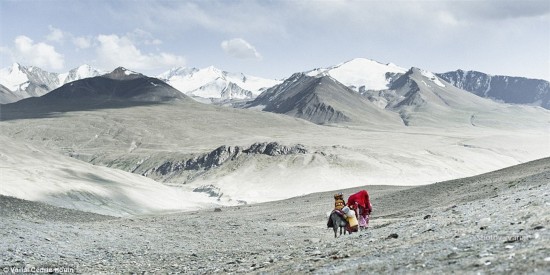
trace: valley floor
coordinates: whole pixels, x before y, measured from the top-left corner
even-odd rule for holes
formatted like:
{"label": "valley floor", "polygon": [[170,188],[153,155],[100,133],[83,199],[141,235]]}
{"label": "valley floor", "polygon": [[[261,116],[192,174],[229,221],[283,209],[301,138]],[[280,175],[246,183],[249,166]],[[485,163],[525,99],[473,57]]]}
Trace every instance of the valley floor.
{"label": "valley floor", "polygon": [[[0,196],[0,268],[70,268],[79,273],[318,273],[454,273],[546,273],[550,272],[550,159],[548,158],[478,176],[417,187],[365,186],[371,195],[374,209],[369,230],[335,239],[332,230],[326,228],[326,215],[333,207],[332,192],[318,193],[286,200],[246,206],[221,208],[221,211],[208,210],[126,218],[116,218],[71,210]],[[361,188],[343,190],[346,196]]]}

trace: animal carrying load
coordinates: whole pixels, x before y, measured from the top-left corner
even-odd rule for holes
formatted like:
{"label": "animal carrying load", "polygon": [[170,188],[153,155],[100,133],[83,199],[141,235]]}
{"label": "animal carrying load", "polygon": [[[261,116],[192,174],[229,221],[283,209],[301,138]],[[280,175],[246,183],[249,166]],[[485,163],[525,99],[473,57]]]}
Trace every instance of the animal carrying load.
{"label": "animal carrying load", "polygon": [[355,214],[355,211],[352,210],[347,206],[342,209],[342,212],[344,212],[348,225],[348,232],[355,232],[358,230],[358,226],[359,224]]}

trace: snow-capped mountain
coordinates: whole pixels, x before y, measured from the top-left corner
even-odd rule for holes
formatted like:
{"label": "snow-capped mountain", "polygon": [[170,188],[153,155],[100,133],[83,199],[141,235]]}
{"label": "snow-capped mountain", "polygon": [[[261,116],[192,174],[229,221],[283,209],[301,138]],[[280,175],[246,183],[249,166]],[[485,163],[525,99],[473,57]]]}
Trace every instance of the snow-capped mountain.
{"label": "snow-capped mountain", "polygon": [[79,110],[137,106],[156,104],[162,102],[185,101],[197,104],[187,96],[164,82],[156,78],[148,77],[139,73],[120,67],[109,73],[99,76],[77,80],[62,86],[40,97],[30,97],[8,104],[2,105],[3,114],[2,118],[6,120],[39,116],[46,114]]}
{"label": "snow-capped mountain", "polygon": [[540,106],[550,110],[550,82],[538,79],[531,79],[520,77],[503,76],[499,75],[494,76],[475,71],[469,71],[457,70],[440,74],[437,75],[456,87],[473,93],[479,96],[489,98],[508,103]]}
{"label": "snow-capped mountain", "polygon": [[281,83],[281,81],[246,75],[242,73],[232,73],[220,70],[212,66],[203,69],[178,67],[170,70],[157,76],[158,78],[163,80],[180,91],[190,96],[217,100],[240,99],[253,99],[265,89]]}
{"label": "snow-capped mountain", "polygon": [[66,73],[63,73],[58,75],[60,86],[67,83],[77,80],[93,77],[105,74],[106,72],[97,69],[90,66],[90,65],[85,64],[73,69]]}
{"label": "snow-capped mountain", "polygon": [[[437,82],[437,77],[460,89],[465,90],[479,96],[492,99],[500,102],[540,106],[550,110],[550,83],[544,80],[505,76],[493,76],[481,72],[458,70],[440,74],[431,74],[430,78]],[[366,96],[381,108],[385,108],[388,103],[388,92],[384,91],[391,88],[393,82],[409,70],[391,63],[385,64],[365,58],[357,58],[328,68],[314,69],[305,73],[310,76],[328,75],[352,89]]]}
{"label": "snow-capped mountain", "polygon": [[392,81],[407,71],[406,69],[391,63],[385,64],[365,58],[357,58],[328,68],[316,69],[306,72],[307,75],[311,76],[328,75],[345,85],[354,90],[361,93],[371,90],[383,90],[388,89]]}
{"label": "snow-capped mountain", "polygon": [[59,85],[57,74],[48,72],[33,66],[26,67],[16,63],[11,66],[0,70],[0,83],[19,97],[22,98],[40,96],[58,87]]}
{"label": "snow-capped mountain", "polygon": [[12,96],[5,96],[5,93],[0,94],[0,103],[4,104],[14,102],[18,100],[30,97],[36,97],[41,96],[67,83],[81,79],[100,75],[105,73],[88,65],[83,65],[77,68],[73,69],[66,73],[60,74],[49,72],[37,67],[31,66],[26,67],[15,62],[12,66],[0,70],[0,83],[11,92]]}
{"label": "snow-capped mountain", "polygon": [[398,77],[387,82],[387,87],[381,90],[365,89],[361,92],[355,91],[331,76],[329,71],[314,73],[296,73],[282,83],[267,90],[243,107],[284,114],[308,120],[318,124],[341,124],[426,126],[435,127],[441,123],[455,127],[497,126],[508,127],[514,123],[519,124],[529,121],[533,113],[540,113],[540,117],[544,118],[549,114],[528,106],[515,106],[501,103],[485,98],[480,97],[469,92],[455,87],[433,73],[425,70],[414,67],[402,73],[393,74]]}
{"label": "snow-capped mountain", "polygon": [[253,101],[247,104],[246,108],[250,108],[261,109],[265,111],[285,114],[307,120],[317,124],[350,123],[397,125],[401,124],[398,116],[380,109],[364,97],[328,75],[319,74],[315,76],[311,76],[301,73],[296,73],[286,80],[281,84],[267,90],[260,95]]}
{"label": "snow-capped mountain", "polygon": [[[71,82],[69,85],[64,85],[39,98],[30,99],[35,101],[52,102],[57,105],[65,101],[70,102],[79,102],[79,104],[89,104],[90,101],[94,101],[93,106],[101,106],[101,103],[109,103],[119,100],[129,104],[129,102],[159,102],[188,99],[188,97],[178,91],[157,78],[148,77],[142,74],[120,67],[107,74],[95,77],[82,79]],[[24,100],[14,104],[22,105],[25,102],[31,100]]]}

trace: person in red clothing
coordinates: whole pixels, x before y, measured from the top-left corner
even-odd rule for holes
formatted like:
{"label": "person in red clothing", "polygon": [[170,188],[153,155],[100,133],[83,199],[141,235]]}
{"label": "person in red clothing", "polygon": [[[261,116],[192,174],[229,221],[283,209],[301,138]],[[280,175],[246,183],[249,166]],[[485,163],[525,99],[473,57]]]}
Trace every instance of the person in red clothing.
{"label": "person in red clothing", "polygon": [[360,227],[368,227],[368,223],[369,217],[372,211],[372,206],[369,199],[369,195],[366,190],[362,190],[354,194],[350,195],[347,202],[347,206],[353,209],[357,213],[359,221]]}

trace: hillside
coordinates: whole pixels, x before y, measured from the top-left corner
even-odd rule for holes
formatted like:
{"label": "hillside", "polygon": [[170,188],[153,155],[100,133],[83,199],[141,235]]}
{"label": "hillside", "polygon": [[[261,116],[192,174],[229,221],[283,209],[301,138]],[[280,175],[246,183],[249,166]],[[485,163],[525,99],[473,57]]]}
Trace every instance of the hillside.
{"label": "hillside", "polygon": [[[130,273],[134,272],[241,273],[350,273],[418,272],[422,273],[461,272],[491,273],[498,272],[544,273],[548,269],[547,240],[550,236],[547,227],[550,217],[547,212],[550,170],[549,158],[536,161],[478,176],[418,187],[364,186],[346,190],[336,190],[262,204],[187,212],[116,219],[43,206],[39,204],[0,196],[0,215],[10,226],[0,226],[7,249],[0,253],[4,260],[0,267],[17,266],[23,260],[27,266],[49,265],[74,267],[78,272]],[[346,196],[363,188],[369,191],[374,208],[369,229],[358,234],[344,235],[335,240],[332,229],[326,229],[326,213],[333,208],[333,192],[344,191]],[[63,244],[59,250],[51,250],[51,242]],[[39,209],[40,215],[34,214]]]}

